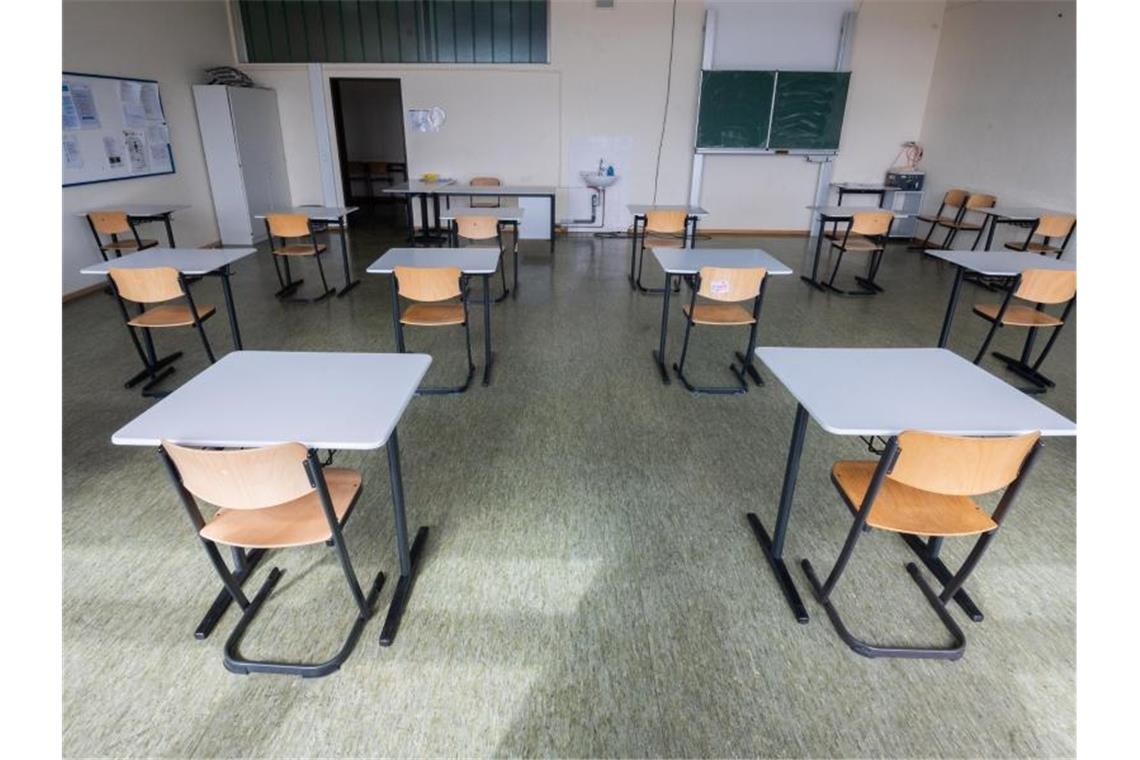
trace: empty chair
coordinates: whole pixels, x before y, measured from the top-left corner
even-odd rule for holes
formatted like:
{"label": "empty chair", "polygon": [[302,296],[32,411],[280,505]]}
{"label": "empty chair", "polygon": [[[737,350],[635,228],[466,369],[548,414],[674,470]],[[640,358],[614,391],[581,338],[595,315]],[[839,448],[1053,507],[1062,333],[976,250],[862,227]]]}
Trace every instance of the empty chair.
{"label": "empty chair", "polygon": [[[641,281],[646,248],[687,248],[688,214],[686,210],[649,210],[645,215],[645,219],[639,236],[636,222],[635,223],[631,253],[630,286],[645,292],[662,292],[662,288],[646,288]],[[636,278],[634,271],[636,262]]]}
{"label": "empty chair", "polygon": [[[1038,269],[1026,270],[1014,280],[1001,304],[976,304],[973,312],[991,323],[991,327],[974,360],[974,364],[979,364],[999,328],[1007,326],[1025,327],[1029,330],[1019,359],[995,351],[994,356],[1006,364],[1010,370],[1034,384],[1033,392],[1039,392],[1055,385],[1053,381],[1041,374],[1039,368],[1050,351],[1075,304],[1076,290],[1076,272]],[[1035,361],[1030,359],[1037,329],[1054,328],[1047,343]],[[1045,305],[1066,304],[1058,317],[1044,310]],[[1032,306],[1012,302],[1015,299],[1026,302]]]}
{"label": "empty chair", "polygon": [[[215,358],[203,326],[204,321],[216,313],[213,305],[196,305],[184,277],[177,269],[170,267],[149,268],[113,268],[108,273],[111,289],[116,297],[133,343],[145,367],[144,373],[128,382],[127,388],[144,379],[149,380],[142,388],[143,396],[160,397],[167,393],[153,390],[157,384],[174,372],[174,367],[167,365],[181,354],[173,354],[160,361],[156,354],[151,329],[194,327],[198,332],[210,363],[214,362]],[[139,305],[136,314],[132,317],[127,303]]]}
{"label": "empty chair", "polygon": [[952,245],[958,233],[964,231],[976,231],[977,234],[971,247],[975,249],[980,241],[985,224],[986,218],[978,213],[979,210],[993,208],[996,204],[996,196],[980,193],[971,193],[960,210],[958,218],[946,225],[948,232],[946,237],[940,247],[948,250]]}
{"label": "empty chair", "polygon": [[405,353],[404,326],[438,327],[460,325],[464,328],[468,369],[463,385],[452,387],[421,387],[417,393],[433,395],[465,393],[475,372],[472,356],[468,312],[466,281],[457,267],[426,268],[397,266],[393,269],[397,295],[414,302],[401,311],[396,325],[398,351]]}
{"label": "empty chair", "polygon": [[[472,207],[499,207],[502,199],[498,196],[473,195],[469,197],[469,205]],[[478,176],[471,179],[469,185],[474,186],[496,187],[502,185],[501,180],[495,177],[485,176]]]}
{"label": "empty chair", "polygon": [[[889,211],[876,210],[855,212],[840,238],[832,241],[829,245],[838,252],[832,271],[826,286],[836,293],[850,295],[873,295],[883,290],[875,281],[888,238],[894,215]],[[834,282],[844,255],[849,252],[869,253],[867,276],[855,278],[858,283],[863,286],[864,290],[844,291],[834,286]]]}
{"label": "empty chair", "polygon": [[946,247],[936,245],[932,246],[929,241],[939,227],[946,227],[960,220],[969,193],[965,190],[955,188],[947,191],[944,195],[936,213],[932,215],[928,214],[921,214],[916,218],[921,222],[928,222],[930,226],[925,237],[920,245],[911,247],[915,249],[926,249],[932,247]]}
{"label": "empty chair", "polygon": [[[502,294],[496,298],[496,302],[503,300],[510,292],[507,287],[502,254],[504,249],[500,224],[494,217],[473,215],[457,215],[454,220],[454,228],[457,241],[464,240],[479,243],[485,243],[493,239],[500,251],[499,268],[502,285]],[[516,242],[514,264],[517,271],[517,240]]]}
{"label": "empty chair", "polygon": [[[281,288],[275,294],[277,298],[308,303],[316,302],[335,294],[336,289],[329,287],[323,270],[322,255],[327,252],[327,245],[317,242],[316,231],[305,214],[270,213],[265,218],[275,270]],[[293,281],[291,271],[291,260],[295,258],[306,258],[313,257],[316,261],[323,288],[322,294],[314,298],[306,299],[291,297],[303,282],[303,278]],[[283,260],[284,278],[279,264],[278,259]],[[299,241],[291,244],[291,240]]]}
{"label": "empty chair", "polygon": [[86,215],[91,230],[104,261],[109,260],[108,252],[119,258],[124,253],[131,253],[159,245],[157,240],[140,238],[136,229],[125,212],[115,211],[91,212]]}
{"label": "empty chair", "polygon": [[[674,370],[686,388],[695,393],[728,394],[747,392],[746,373],[752,376],[758,386],[762,382],[751,361],[755,347],[757,329],[766,283],[766,270],[762,268],[746,268],[702,267],[691,283],[692,295],[689,304],[682,306],[686,320],[686,328],[680,361],[674,365]],[[739,369],[730,362],[729,368],[736,377],[737,384],[732,386],[706,387],[695,386],[683,375],[691,331],[694,325],[715,326],[750,326],[746,351],[735,355],[742,362]],[[751,308],[747,309],[741,304],[752,300]],[[698,296],[711,302],[698,302]]]}
{"label": "empty chair", "polygon": [[[1005,247],[1014,250],[1021,251],[1036,252],[1043,255],[1050,254],[1055,254],[1055,258],[1060,259],[1068,244],[1075,229],[1076,217],[1072,215],[1043,215],[1037,221],[1023,242],[1005,242]],[[1060,238],[1060,245],[1054,244]]]}
{"label": "empty chair", "polygon": [[[831,479],[854,518],[843,547],[825,582],[821,583],[808,559],[801,562],[818,602],[824,606],[835,629],[846,644],[862,656],[879,657],[958,659],[965,649],[966,638],[946,607],[977,565],[1004,520],[1040,448],[1038,432],[1008,437],[982,438],[958,437],[906,430],[889,438],[881,458],[877,461],[839,461],[832,466]],[[979,536],[971,552],[939,594],[934,591],[913,562],[905,567],[955,641],[950,647],[911,647],[871,644],[851,635],[832,602],[832,593],[861,535],[872,528],[908,535],[936,537]],[[971,497],[1005,489],[993,513],[987,513]]]}
{"label": "empty chair", "polygon": [[[360,496],[362,475],[351,469],[322,467],[316,452],[297,442],[242,450],[209,450],[190,448],[163,441],[160,451],[186,511],[211,562],[231,597],[241,609],[241,616],[224,645],[224,665],[229,671],[241,674],[257,672],[319,677],[336,671],[349,656],[374,608],[385,576],[378,572],[367,598],[355,575],[342,531]],[[239,646],[243,635],[283,575],[275,566],[251,601],[235,577],[244,562],[246,550],[291,548],[325,543],[333,547],[358,611],[345,643],[331,659],[317,663],[249,660],[240,655]],[[217,545],[230,545],[234,554],[235,570],[228,567]],[[198,499],[218,508],[208,519],[203,516]]]}

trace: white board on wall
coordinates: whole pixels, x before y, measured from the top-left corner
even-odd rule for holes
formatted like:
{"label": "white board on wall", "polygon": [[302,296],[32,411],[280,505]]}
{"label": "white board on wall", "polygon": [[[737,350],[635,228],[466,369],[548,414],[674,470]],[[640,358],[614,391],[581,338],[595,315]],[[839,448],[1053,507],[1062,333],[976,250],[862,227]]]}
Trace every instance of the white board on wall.
{"label": "white board on wall", "polygon": [[158,81],[64,72],[62,78],[63,187],[174,173],[175,169],[168,127],[162,104]]}

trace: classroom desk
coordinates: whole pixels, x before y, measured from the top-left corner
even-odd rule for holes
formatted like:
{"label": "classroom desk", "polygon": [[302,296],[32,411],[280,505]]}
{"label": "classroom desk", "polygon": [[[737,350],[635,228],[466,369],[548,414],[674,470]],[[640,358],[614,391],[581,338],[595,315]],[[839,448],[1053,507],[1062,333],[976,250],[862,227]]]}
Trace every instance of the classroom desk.
{"label": "classroom desk", "polygon": [[[357,206],[339,207],[302,206],[272,213],[305,214],[310,221],[328,224],[334,224],[338,226],[341,245],[342,258],[345,280],[344,284],[337,293],[338,298],[342,297],[355,287],[360,284],[360,280],[353,280],[348,250],[347,233],[347,216],[359,210]],[[267,214],[258,214],[253,218],[264,219]],[[299,284],[304,280],[297,280],[295,284]]]}
{"label": "classroom desk", "polygon": [[77,214],[86,217],[88,213],[109,212],[124,212],[132,223],[142,223],[159,221],[164,224],[170,249],[176,247],[172,230],[171,217],[175,211],[189,209],[190,205],[172,204],[128,204],[120,206],[91,209]]}
{"label": "classroom desk", "polygon": [[[396,426],[432,361],[425,354],[390,354],[242,351],[226,355],[116,432],[111,439],[115,445],[159,447],[163,439],[187,446],[232,448],[257,447],[297,441],[314,450],[375,450],[386,446],[400,575],[379,640],[382,646],[393,642],[413,584],[416,563],[427,537],[428,527],[420,527],[409,548]],[[195,632],[197,639],[208,636],[233,599],[224,589],[217,597]],[[247,551],[234,548],[235,578],[242,585],[266,552],[262,549]]]}
{"label": "classroom desk", "polygon": [[[525,209],[518,206],[476,207],[456,205],[443,210],[439,214],[439,220],[448,222],[450,242],[453,247],[458,247],[458,232],[454,221],[457,216],[491,217],[496,219],[500,228],[505,224],[513,226],[513,268],[514,266],[512,297],[517,299],[518,287],[518,257],[519,225],[525,215]],[[504,299],[508,293],[504,293],[498,300]]]}
{"label": "classroom desk", "polygon": [[686,217],[682,240],[682,246],[691,245],[695,247],[698,218],[709,213],[705,208],[694,205],[675,205],[659,204],[655,205],[637,204],[627,204],[627,209],[633,217],[633,231],[631,243],[631,263],[629,280],[632,289],[648,293],[658,293],[663,291],[656,288],[646,288],[640,282],[640,272],[635,278],[635,268],[638,252],[638,230],[640,224],[642,237],[646,234],[644,227],[649,211],[673,212],[682,211],[686,212]]}
{"label": "classroom desk", "polygon": [[987,277],[1015,277],[1027,269],[1042,269],[1066,271],[1073,271],[1076,267],[1075,262],[1059,260],[1041,255],[1004,249],[991,251],[927,249],[927,254],[955,265],[956,271],[947,308],[942,325],[937,347],[946,348],[964,276],[968,271]]}
{"label": "classroom desk", "polygon": [[[465,196],[493,196],[515,198],[544,198],[548,200],[550,213],[549,228],[550,252],[554,252],[555,238],[556,188],[551,186],[509,185],[476,186],[451,182],[441,183],[428,183],[420,181],[411,181],[385,188],[381,192],[404,195],[408,199],[407,208],[410,242],[419,240],[438,241],[444,237],[440,234],[440,197]],[[420,197],[421,218],[425,232],[415,237],[412,213],[412,199]],[[434,226],[428,217],[427,196],[432,196],[435,218]]]}
{"label": "classroom desk", "polygon": [[[774,531],[770,536],[755,512],[746,517],[797,621],[808,623],[808,614],[788,572],[783,554],[808,418],[813,418],[826,432],[840,436],[885,437],[911,430],[966,436],[1016,435],[1039,430],[1043,436],[1075,436],[1076,424],[949,350],[937,348],[807,348],[757,347],[755,354],[798,401]],[[904,534],[903,539],[938,580],[945,584],[952,575],[939,558],[940,539],[927,542]],[[953,597],[975,622],[983,616],[963,589]],[[836,496],[836,514],[843,513]]]}
{"label": "classroom desk", "polygon": [[[393,275],[396,267],[412,267],[423,268],[455,266],[464,274],[482,277],[485,362],[482,385],[489,386],[494,358],[491,340],[491,321],[490,276],[497,270],[501,253],[501,249],[489,247],[469,247],[465,248],[391,248],[367,268],[367,273]],[[391,276],[393,327],[397,328],[400,317],[399,301],[396,278]],[[397,349],[403,354],[404,346],[400,338],[400,331],[396,329]]]}
{"label": "classroom desk", "polygon": [[907,218],[911,214],[885,209],[861,209],[857,207],[829,206],[817,206],[813,205],[806,207],[817,214],[818,221],[811,276],[801,276],[801,280],[817,290],[825,292],[829,289],[827,285],[818,281],[818,269],[821,253],[825,225],[829,223],[844,223],[853,219],[854,214],[860,211],[877,210],[885,210],[890,211],[896,219]]}
{"label": "classroom desk", "polygon": [[[81,274],[107,276],[109,271],[116,268],[139,268],[172,267],[187,276],[218,276],[221,281],[231,333],[235,349],[239,351],[243,349],[230,281],[231,265],[256,252],[255,248],[189,249],[177,249],[153,247],[110,260],[87,266],[80,270]],[[154,370],[167,366],[182,355],[181,350],[158,360],[149,331],[143,330],[144,340],[150,357],[140,356],[144,365],[153,364],[153,368],[146,368],[127,381],[126,387],[131,387],[144,379]]]}
{"label": "classroom desk", "polygon": [[877,206],[881,208],[884,201],[886,192],[896,189],[882,184],[870,183],[848,182],[832,182],[831,186],[837,190],[838,196],[838,200],[837,205],[842,206],[845,195],[874,195],[878,196],[878,201]]}
{"label": "classroom desk", "polygon": [[[985,222],[989,221],[989,230],[986,239],[985,250],[992,249],[994,236],[997,225],[1002,224],[1008,224],[1021,227],[1033,226],[1041,216],[1052,214],[1059,214],[1064,213],[1036,207],[1010,207],[996,205],[990,208],[972,209],[986,216],[981,227],[985,228]],[[973,248],[976,249],[981,237],[981,229],[975,241]]]}
{"label": "classroom desk", "polygon": [[[791,275],[793,270],[762,249],[693,249],[652,248],[651,251],[666,274],[662,311],[659,346],[652,354],[660,372],[663,383],[667,385],[671,383],[665,360],[671,286],[674,277],[689,277],[697,274],[702,267],[709,266],[733,268],[747,268],[764,267],[768,276]],[[737,352],[737,357],[745,369],[757,384],[761,383],[759,375],[752,363],[751,358]]]}

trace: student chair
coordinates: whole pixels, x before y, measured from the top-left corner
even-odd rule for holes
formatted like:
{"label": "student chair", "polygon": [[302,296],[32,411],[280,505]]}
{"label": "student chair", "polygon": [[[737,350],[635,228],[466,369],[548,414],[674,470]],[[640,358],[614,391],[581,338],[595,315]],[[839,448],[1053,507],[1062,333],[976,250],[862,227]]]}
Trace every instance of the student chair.
{"label": "student chair", "polygon": [[[1075,304],[1076,292],[1076,271],[1034,270],[1025,271],[1012,282],[1001,304],[976,304],[972,311],[992,324],[974,360],[974,364],[979,364],[999,328],[1006,326],[1025,327],[1029,330],[1019,359],[994,351],[993,356],[1006,364],[1008,369],[1035,385],[1028,392],[1042,392],[1056,383],[1040,373],[1039,368],[1050,351]],[[1037,330],[1050,327],[1054,328],[1048,341],[1036,360],[1031,363],[1031,354]],[[1066,304],[1059,318],[1045,311],[1045,305]],[[1030,306],[1012,303],[1014,298],[1034,305]]]}
{"label": "student chair", "polygon": [[[91,212],[86,215],[94,238],[104,261],[109,261],[108,253],[113,253],[116,258],[121,257],[124,252],[131,253],[159,245],[157,240],[140,238],[136,229],[125,212]],[[129,235],[124,240],[119,237],[125,235]],[[110,239],[103,241],[103,235]]]}
{"label": "student chair", "polygon": [[[823,605],[840,638],[854,651],[866,657],[927,658],[955,660],[962,656],[967,640],[946,606],[978,564],[1008,512],[1040,448],[1038,432],[1008,437],[984,438],[957,437],[914,431],[905,431],[889,438],[879,461],[841,461],[834,464],[830,478],[854,518],[843,547],[826,581],[821,584],[810,562],[804,558],[801,564],[818,602]],[[945,537],[978,536],[976,543],[956,574],[945,584],[940,594],[934,591],[913,562],[905,567],[953,638],[954,644],[948,648],[877,645],[856,638],[846,627],[832,601],[832,593],[861,535],[873,528],[913,536]],[[993,514],[987,514],[971,497],[1005,489]]]}
{"label": "student chair", "polygon": [[[1075,229],[1076,217],[1071,215],[1044,215],[1039,218],[1024,242],[1005,242],[1005,248],[1018,251],[1036,252],[1042,255],[1055,254],[1055,258],[1060,259],[1065,251]],[[1058,238],[1062,239],[1059,246],[1054,245],[1053,241]],[[1034,237],[1040,237],[1041,241],[1035,241]]]}
{"label": "student chair", "polygon": [[[185,447],[164,440],[159,450],[188,515],[209,558],[227,591],[241,609],[241,616],[224,645],[224,668],[238,674],[269,673],[319,677],[336,671],[348,658],[374,609],[385,576],[379,572],[366,598],[353,569],[342,530],[360,497],[362,474],[352,469],[322,467],[316,452],[297,442],[242,450],[209,450]],[[332,546],[359,610],[342,648],[330,659],[317,663],[249,660],[238,652],[241,639],[283,575],[275,566],[251,601],[234,575],[242,571],[247,550],[256,551],[323,544]],[[236,569],[229,569],[217,545],[230,545]],[[203,517],[198,499],[218,508],[209,520]]]}
{"label": "student chair", "polygon": [[[481,207],[485,208],[498,207],[501,205],[501,198],[497,196],[492,196],[474,195],[469,197],[469,205],[472,207]],[[470,186],[482,186],[495,187],[503,185],[501,180],[495,177],[485,176],[478,176],[471,179]]]}
{"label": "student chair", "polygon": [[[483,216],[471,216],[457,215],[454,221],[454,227],[457,244],[462,240],[476,242],[484,242],[494,239],[501,253],[505,252],[500,226],[496,218]],[[511,292],[507,287],[505,275],[505,266],[502,261],[502,254],[499,263],[499,271],[501,276],[502,292],[500,296],[495,299],[496,303],[502,301]],[[517,238],[514,253],[515,280],[517,286]]]}
{"label": "student chair", "polygon": [[[161,360],[157,358],[151,330],[155,329],[193,326],[199,334],[211,365],[216,361],[202,323],[216,312],[213,305],[196,305],[184,277],[177,269],[170,267],[149,268],[112,268],[108,274],[110,287],[118,302],[132,342],[144,365],[145,371],[127,383],[128,387],[149,378],[142,390],[142,395],[155,398],[165,396],[168,392],[152,390],[175,370],[169,364],[181,355],[179,351]],[[138,305],[137,313],[132,317],[127,302]],[[169,303],[178,299],[181,303]],[[136,331],[141,331],[142,340]]]}
{"label": "student chair", "polygon": [[[643,292],[663,292],[663,288],[646,288],[641,281],[646,248],[687,248],[688,213],[683,210],[651,210],[646,213],[639,237],[635,220],[630,275],[631,286]],[[633,274],[636,259],[636,278]]]}
{"label": "student chair", "polygon": [[[755,347],[758,322],[767,281],[765,268],[738,268],[702,267],[690,285],[692,290],[691,302],[682,308],[687,321],[680,361],[674,365],[674,370],[687,390],[694,393],[723,394],[737,394],[747,392],[746,373],[752,376],[757,385],[763,384],[751,361]],[[729,367],[739,383],[733,386],[703,387],[694,386],[683,373],[691,331],[693,325],[720,326],[750,326],[746,351],[735,355],[742,362],[739,371],[732,362]],[[745,309],[741,302],[752,300],[752,310]],[[698,296],[714,303],[697,303]]]}
{"label": "student chair", "polygon": [[[467,390],[476,370],[472,357],[468,310],[466,279],[456,267],[427,268],[395,267],[394,274],[397,295],[414,302],[401,311],[396,327],[398,352],[405,353],[404,326],[438,327],[462,324],[465,333],[468,369],[463,385],[452,387],[421,387],[416,393],[422,395],[439,395],[460,394]],[[460,299],[458,303],[449,301],[456,298]]]}
{"label": "student chair", "polygon": [[[917,218],[919,222],[925,222],[931,224],[921,244],[909,247],[914,250],[923,250],[933,247],[945,247],[937,244],[931,245],[929,241],[939,227],[948,227],[952,224],[960,221],[965,203],[969,193],[965,190],[955,188],[947,191],[944,195],[936,213],[932,215],[926,214],[920,214]],[[952,208],[953,212],[949,213]]]}
{"label": "student chair", "polygon": [[939,248],[949,249],[954,241],[958,233],[962,231],[977,231],[972,248],[976,248],[981,239],[982,233],[985,226],[985,217],[972,219],[966,217],[972,213],[976,214],[981,209],[993,208],[997,201],[996,196],[980,193],[971,193],[962,207],[956,220],[946,225],[949,233]]}
{"label": "student chair", "polygon": [[[326,245],[316,242],[316,231],[307,216],[303,214],[270,213],[265,218],[275,270],[281,288],[274,294],[278,299],[308,303],[318,302],[336,293],[336,288],[329,288],[324,272],[321,257],[328,249]],[[290,260],[299,257],[315,257],[322,284],[323,292],[318,297],[307,299],[291,297],[305,280],[293,280],[291,273]],[[284,278],[278,261],[279,257],[283,262]],[[290,243],[289,240],[298,240],[303,242]]]}
{"label": "student chair", "polygon": [[[854,213],[840,239],[831,241],[830,246],[838,252],[833,269],[826,286],[836,293],[848,295],[873,295],[884,290],[874,282],[875,280],[889,235],[894,216],[890,211],[874,210]],[[863,290],[845,291],[834,286],[834,282],[844,256],[848,252],[870,253],[867,277],[855,277],[857,283],[863,286]]]}

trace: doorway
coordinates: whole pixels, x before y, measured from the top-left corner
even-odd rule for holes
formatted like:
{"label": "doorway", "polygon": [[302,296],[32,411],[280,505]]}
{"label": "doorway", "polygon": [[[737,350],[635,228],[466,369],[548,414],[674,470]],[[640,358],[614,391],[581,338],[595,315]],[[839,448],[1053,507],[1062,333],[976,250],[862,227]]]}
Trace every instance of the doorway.
{"label": "doorway", "polygon": [[380,230],[386,228],[403,230],[405,223],[403,197],[384,193],[382,189],[407,180],[407,169],[401,83],[400,79],[331,78],[330,85],[343,196],[347,205],[357,206],[362,210],[353,221]]}

